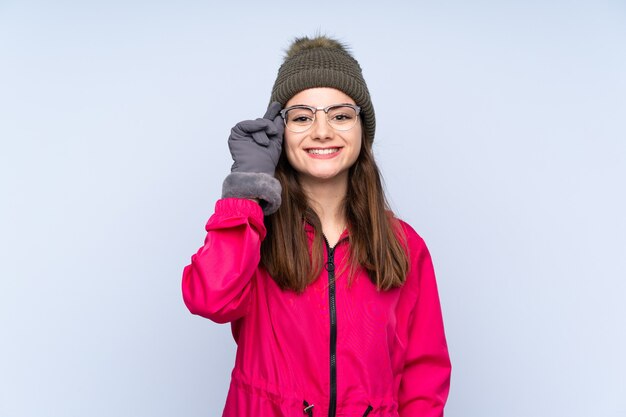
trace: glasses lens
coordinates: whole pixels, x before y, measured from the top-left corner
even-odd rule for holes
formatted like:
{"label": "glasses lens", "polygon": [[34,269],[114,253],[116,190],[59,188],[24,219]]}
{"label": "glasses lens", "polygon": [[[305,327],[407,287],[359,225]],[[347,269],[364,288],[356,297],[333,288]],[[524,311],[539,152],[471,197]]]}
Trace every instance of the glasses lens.
{"label": "glasses lens", "polygon": [[357,120],[357,112],[354,108],[347,106],[343,106],[334,106],[329,109],[327,114],[327,118],[329,123],[334,129],[343,131],[351,129],[355,124]]}
{"label": "glasses lens", "polygon": [[310,128],[314,121],[315,117],[315,113],[307,108],[292,108],[285,114],[286,125],[288,129],[294,132],[303,132]]}

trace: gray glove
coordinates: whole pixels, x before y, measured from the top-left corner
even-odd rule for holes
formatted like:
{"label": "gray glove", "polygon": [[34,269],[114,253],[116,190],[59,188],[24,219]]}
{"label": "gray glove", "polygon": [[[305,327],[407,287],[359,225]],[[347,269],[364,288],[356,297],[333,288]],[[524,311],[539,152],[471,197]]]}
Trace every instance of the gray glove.
{"label": "gray glove", "polygon": [[234,161],[230,172],[249,172],[266,173],[273,176],[281,153],[284,130],[284,122],[280,115],[281,105],[277,102],[272,102],[263,118],[239,122],[231,131],[228,143],[231,154]]}
{"label": "gray glove", "polygon": [[281,203],[281,193],[282,189],[279,181],[274,176],[275,169],[281,154],[284,131],[284,121],[280,115],[281,105],[277,102],[272,102],[269,107],[264,117],[254,120],[249,120],[238,123],[232,130],[228,142],[229,148],[234,162],[231,169],[231,174],[226,177],[223,184],[222,197],[253,198],[259,199],[265,215],[271,214],[277,210]]}

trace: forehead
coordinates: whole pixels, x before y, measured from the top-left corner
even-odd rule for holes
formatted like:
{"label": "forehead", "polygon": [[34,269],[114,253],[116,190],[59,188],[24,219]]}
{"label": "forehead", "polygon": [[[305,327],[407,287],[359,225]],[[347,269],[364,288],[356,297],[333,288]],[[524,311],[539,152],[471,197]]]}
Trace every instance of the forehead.
{"label": "forehead", "polygon": [[354,100],[341,91],[333,88],[325,88],[314,88],[303,90],[292,97],[285,105],[285,107],[296,105],[306,105],[316,107],[325,107],[330,105],[344,103],[355,104]]}

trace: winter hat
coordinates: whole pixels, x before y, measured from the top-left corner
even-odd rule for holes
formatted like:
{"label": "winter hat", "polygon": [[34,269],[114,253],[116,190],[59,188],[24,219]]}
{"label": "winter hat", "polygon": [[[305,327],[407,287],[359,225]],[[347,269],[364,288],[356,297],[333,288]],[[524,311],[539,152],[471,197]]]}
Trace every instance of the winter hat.
{"label": "winter hat", "polygon": [[283,106],[296,94],[306,89],[321,87],[328,87],[337,89],[350,96],[361,109],[360,115],[367,138],[373,142],[375,131],[375,115],[369,91],[363,77],[360,65],[348,51],[348,48],[337,40],[324,36],[318,36],[311,39],[307,37],[296,38],[289,48],[283,63],[279,69],[276,81],[273,87],[270,102],[277,101]]}

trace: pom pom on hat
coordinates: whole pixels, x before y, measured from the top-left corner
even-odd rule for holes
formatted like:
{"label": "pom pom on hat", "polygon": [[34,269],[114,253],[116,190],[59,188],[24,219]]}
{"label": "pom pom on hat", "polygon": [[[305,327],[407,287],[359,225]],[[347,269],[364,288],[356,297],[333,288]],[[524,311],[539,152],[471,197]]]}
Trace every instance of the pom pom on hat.
{"label": "pom pom on hat", "polygon": [[318,48],[333,48],[342,50],[346,53],[349,53],[346,46],[338,41],[324,36],[319,36],[310,40],[308,37],[296,38],[293,42],[288,50],[287,50],[285,59],[291,58],[297,53],[304,50],[308,50]]}

